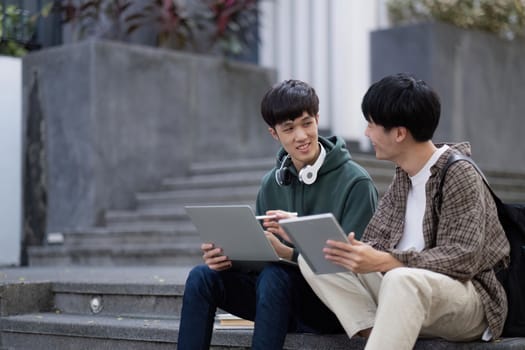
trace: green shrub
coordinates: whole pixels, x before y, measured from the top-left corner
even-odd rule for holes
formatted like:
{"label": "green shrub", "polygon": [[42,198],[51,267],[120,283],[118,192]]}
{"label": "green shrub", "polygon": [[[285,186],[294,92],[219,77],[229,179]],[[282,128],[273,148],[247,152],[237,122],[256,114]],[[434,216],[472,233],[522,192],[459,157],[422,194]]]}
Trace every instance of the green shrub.
{"label": "green shrub", "polygon": [[389,0],[387,4],[390,22],[396,25],[401,24],[415,23],[425,21],[439,21],[452,24],[462,28],[471,29],[476,29],[495,33],[506,39],[513,39],[516,37],[525,37],[525,0]]}
{"label": "green shrub", "polygon": [[31,35],[34,30],[34,22],[30,20],[26,14],[19,8],[13,5],[6,6],[5,11],[0,2],[0,37],[2,40],[0,43],[0,54],[11,56],[24,56],[27,52],[24,42],[29,41]]}
{"label": "green shrub", "polygon": [[4,9],[1,2],[0,4],[0,55],[4,55],[20,57],[32,50],[40,48],[40,46],[35,39],[37,22],[40,18],[48,16],[52,8],[53,3],[49,3],[42,7],[38,13],[31,13],[15,5],[7,5]]}

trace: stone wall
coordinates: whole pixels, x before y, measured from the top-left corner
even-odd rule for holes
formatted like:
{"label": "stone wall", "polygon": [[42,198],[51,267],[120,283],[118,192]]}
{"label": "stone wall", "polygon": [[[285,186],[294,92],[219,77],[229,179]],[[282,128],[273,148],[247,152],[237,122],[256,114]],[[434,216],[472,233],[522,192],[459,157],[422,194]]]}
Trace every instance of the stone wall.
{"label": "stone wall", "polygon": [[[46,231],[50,232],[96,224],[106,209],[126,209],[134,206],[134,192],[156,189],[163,177],[185,175],[191,161],[233,159],[240,157],[265,157],[274,155],[278,146],[268,133],[259,111],[260,101],[264,93],[276,80],[275,71],[214,57],[209,57],[107,41],[88,41],[81,43],[62,46],[27,55],[23,60],[23,89],[25,133],[36,123],[42,134],[44,163],[41,176],[46,184],[47,207],[45,213]],[[26,145],[32,141],[25,139]]]}
{"label": "stone wall", "polygon": [[401,72],[410,72],[429,83],[441,96],[442,114],[440,125],[433,141],[470,141],[473,149],[473,157],[483,168],[521,171],[525,171],[525,156],[523,139],[525,134],[524,116],[525,112],[525,44],[523,40],[507,41],[489,33],[467,30],[440,23],[422,23],[372,32],[371,37],[372,63],[372,81],[376,81],[386,75]]}

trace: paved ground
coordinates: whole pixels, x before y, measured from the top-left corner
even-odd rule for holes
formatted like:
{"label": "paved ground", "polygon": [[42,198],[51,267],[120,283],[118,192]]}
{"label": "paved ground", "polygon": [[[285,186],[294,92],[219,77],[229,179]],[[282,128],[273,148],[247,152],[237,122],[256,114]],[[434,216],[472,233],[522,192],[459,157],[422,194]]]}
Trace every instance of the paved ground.
{"label": "paved ground", "polygon": [[183,284],[185,280],[190,268],[160,266],[146,267],[142,266],[136,267],[108,267],[104,266],[98,267],[68,267],[60,266],[58,267],[18,267],[0,268],[0,284],[23,282],[77,282],[117,284],[127,283],[134,284],[150,284],[154,283],[171,284]]}

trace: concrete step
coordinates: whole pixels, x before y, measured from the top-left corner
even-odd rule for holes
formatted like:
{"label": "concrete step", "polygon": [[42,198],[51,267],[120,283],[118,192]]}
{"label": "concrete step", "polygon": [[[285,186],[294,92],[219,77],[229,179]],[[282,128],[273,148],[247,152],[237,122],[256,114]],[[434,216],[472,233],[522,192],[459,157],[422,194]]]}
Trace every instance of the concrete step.
{"label": "concrete step", "polygon": [[[254,187],[258,190],[263,174],[251,172],[252,173],[211,174],[194,176],[187,178],[172,178],[163,180],[163,189],[168,192],[172,192],[178,190],[196,190],[219,189],[224,189],[228,191],[233,187]],[[393,174],[393,170],[389,168],[377,168],[370,172],[371,176],[378,187],[382,189],[386,189],[392,180]]]}
{"label": "concrete step", "polygon": [[375,156],[370,154],[354,153],[351,158],[357,163],[366,169],[370,173],[380,170],[386,170],[393,174],[395,170],[395,165],[391,162],[383,160],[379,160],[375,158]]}
{"label": "concrete step", "polygon": [[482,170],[487,178],[491,179],[492,178],[497,178],[513,180],[524,181],[525,179],[525,173],[519,172],[511,171],[500,169],[485,169],[487,168],[483,169]]}
{"label": "concrete step", "polygon": [[[177,318],[180,314],[184,284],[190,268],[172,267],[149,267],[139,266],[135,268],[127,267],[120,268],[116,267],[105,268],[101,267],[88,268],[84,267],[54,268],[33,268],[7,269],[5,274],[8,281],[0,281],[0,306],[5,304],[4,298],[10,294],[16,298],[10,301],[10,307],[2,308],[0,315],[12,315],[35,312],[45,312],[59,314],[71,314],[91,316],[122,316],[138,318],[145,317]],[[36,294],[42,295],[40,303],[35,304]]]}
{"label": "concrete step", "polygon": [[195,227],[188,219],[175,225],[152,222],[148,224],[136,223],[123,224],[119,227],[110,226],[106,227],[96,227],[72,230],[63,233],[63,244],[67,246],[91,245],[93,246],[100,245],[143,244],[174,243],[181,241],[181,238],[189,238],[191,239],[198,236]]}
{"label": "concrete step", "polygon": [[196,162],[191,164],[188,172],[189,176],[198,175],[210,174],[231,173],[242,172],[259,171],[263,173],[272,168],[276,163],[275,159],[269,158],[257,158],[253,159],[238,159],[227,161],[220,161]]}
{"label": "concrete step", "polygon": [[[210,174],[247,171],[256,170],[266,172],[277,164],[275,158],[260,158],[258,159],[237,159],[228,161],[206,162],[195,162],[190,165],[189,175]],[[392,162],[376,159],[373,154],[361,153],[352,153],[352,159],[365,168],[388,168],[395,169]]]}
{"label": "concrete step", "polygon": [[489,183],[493,189],[497,190],[498,189],[504,189],[517,191],[521,192],[525,192],[525,175],[521,178],[517,178],[497,177],[489,177],[488,179]]}
{"label": "concrete step", "polygon": [[[230,188],[233,186],[259,186],[264,174],[251,172],[252,173],[211,174],[194,176],[187,178],[175,178],[165,179],[163,182],[163,186],[166,190],[187,189],[221,188],[226,187]],[[393,170],[389,168],[378,168],[370,170],[370,173],[375,182],[381,182],[390,183],[394,174]]]}
{"label": "concrete step", "polygon": [[147,209],[173,207],[177,205],[196,204],[212,204],[225,203],[252,204],[255,202],[258,190],[258,186],[238,186],[240,187],[200,189],[186,190],[140,193],[136,195],[139,210],[140,209]]}
{"label": "concrete step", "polygon": [[176,284],[169,283],[159,275],[152,275],[150,283],[132,283],[62,282],[55,282],[52,286],[52,291],[54,295],[54,311],[58,314],[71,314],[91,316],[117,316],[133,318],[176,318],[180,316],[184,283]]}
{"label": "concrete step", "polygon": [[[183,285],[191,268],[186,267],[168,266],[157,266],[141,265],[143,266],[99,267],[69,267],[63,266],[41,267],[0,267],[0,290],[4,285],[17,286],[22,288],[39,283],[69,283],[74,284],[81,283],[85,283],[105,285],[121,285],[125,284],[142,285],[148,286],[152,284],[171,285]],[[0,301],[4,295],[0,292]]]}
{"label": "concrete step", "polygon": [[145,234],[159,232],[166,233],[170,233],[174,236],[185,236],[195,234],[195,228],[189,218],[184,218],[183,220],[165,221],[149,220],[145,220],[114,222],[106,224],[103,228],[116,232],[125,233],[133,233],[137,232]]}
{"label": "concrete step", "polygon": [[[96,317],[81,315],[69,315],[49,313],[35,313],[31,314],[5,317],[1,319],[2,339],[4,346],[12,346],[18,349],[29,349],[33,350],[48,349],[170,349],[175,349],[178,335],[178,320],[174,319],[152,318],[136,318],[117,316]],[[306,334],[288,334],[284,349],[317,349],[321,350],[334,349],[362,349],[364,342],[361,338],[350,341],[345,335],[325,336]],[[218,330],[213,333],[211,350],[238,349],[249,349],[251,342],[252,330]]]}
{"label": "concrete step", "polygon": [[58,244],[43,246],[29,247],[29,265],[34,266],[51,266],[55,264],[62,265],[66,264],[91,266],[98,265],[129,265],[133,266],[147,264],[157,265],[176,264],[181,264],[185,266],[192,266],[201,261],[201,253],[200,248],[201,240],[197,233],[195,228],[189,220],[185,220],[182,224],[175,225],[152,223],[147,224],[133,223],[107,227],[93,228],[82,230],[66,232],[61,235],[62,241]]}
{"label": "concrete step", "polygon": [[394,169],[386,168],[377,168],[375,169],[367,169],[374,182],[385,183],[390,184],[394,175],[395,174]]}
{"label": "concrete step", "polygon": [[104,222],[106,226],[118,225],[122,223],[134,223],[138,222],[143,223],[147,222],[162,223],[171,223],[189,220],[186,212],[182,205],[181,206],[166,209],[160,208],[149,210],[123,210],[119,211],[115,210],[107,211],[104,216]]}
{"label": "concrete step", "polygon": [[34,247],[29,247],[29,262],[30,266],[58,266],[62,265],[105,266],[127,266],[150,265],[191,266],[201,262],[201,258],[200,241],[194,240],[193,242],[132,244],[104,245],[98,244],[90,245],[84,244],[71,246],[53,245]]}
{"label": "concrete step", "polygon": [[48,313],[37,313],[31,314],[5,317],[0,320],[1,333],[3,346],[19,350],[79,349],[118,350],[141,350],[174,349],[177,335],[176,329],[178,320],[169,319],[125,318],[120,316],[100,317],[95,317],[83,315],[71,315]]}
{"label": "concrete step", "polygon": [[[0,319],[0,326],[2,333],[2,342],[4,347],[12,347],[18,350],[79,349],[124,349],[128,350],[141,349],[175,349],[178,335],[178,320],[174,319],[157,318],[112,316],[102,316],[70,315],[50,313],[36,313],[30,314],[4,317]],[[288,334],[283,349],[290,350],[362,350],[365,344],[365,339],[358,337],[349,340],[345,334],[335,335]],[[523,349],[525,345],[525,338],[514,338],[492,343],[473,342],[467,343],[454,343],[436,339],[430,340],[419,340],[414,348],[416,350],[512,350]],[[249,349],[251,342],[252,330],[215,330],[212,339],[212,345],[209,349]]]}
{"label": "concrete step", "polygon": [[59,232],[51,233],[47,234],[47,243],[51,245],[80,246],[78,245],[99,245],[138,244],[186,242],[195,241],[197,234],[196,227],[188,220],[181,222],[167,223],[143,222],[120,223],[105,227],[94,227],[82,229],[69,230],[63,233]]}
{"label": "concrete step", "polygon": [[[249,177],[254,177],[258,174],[262,175],[268,172],[275,165],[275,161],[272,159],[261,159],[247,160],[239,159],[241,160],[213,162],[195,163],[191,164],[188,178],[198,178],[207,179],[206,175],[214,176],[246,173],[253,176],[246,176]],[[374,156],[365,154],[357,154],[352,157],[354,161],[355,161],[366,169],[371,172],[376,172],[382,170],[388,171],[388,173],[393,174],[395,167],[392,162],[377,160]]]}
{"label": "concrete step", "polygon": [[[487,171],[486,174],[489,182],[492,188],[495,192],[504,202],[519,203],[525,203],[525,174],[515,174],[493,171]],[[384,168],[367,169],[369,172],[381,196],[384,194],[391,182],[394,175],[394,169]]]}
{"label": "concrete step", "polygon": [[524,192],[520,192],[509,190],[504,190],[494,189],[493,187],[493,190],[502,201],[508,203],[525,203],[525,190]]}
{"label": "concrete step", "polygon": [[[193,163],[190,173],[195,175],[196,181],[187,183],[188,179],[167,179],[166,183],[178,184],[179,188],[192,185],[196,188],[213,187],[214,185],[221,186],[222,181],[228,181],[228,177],[232,178],[231,182],[244,181],[248,181],[248,183],[255,183],[251,180],[247,180],[260,171],[263,173],[269,170],[274,164],[274,159],[256,159],[251,161],[237,160],[227,162]],[[486,175],[493,188],[505,201],[518,202],[525,202],[525,174],[502,171],[497,169],[484,169]],[[393,176],[395,167],[391,162],[377,160],[372,154],[354,154],[353,159],[368,171],[376,183],[380,193],[384,193]],[[241,180],[242,175],[235,175],[236,171],[240,172],[245,171],[252,172],[252,176],[244,176],[245,180]],[[216,181],[212,180],[216,176]]]}
{"label": "concrete step", "polygon": [[186,189],[219,188],[217,187],[248,186],[259,186],[261,180],[264,175],[270,168],[267,168],[266,171],[249,171],[225,173],[206,174],[180,178],[168,178],[163,180],[162,183],[163,189],[169,190]]}

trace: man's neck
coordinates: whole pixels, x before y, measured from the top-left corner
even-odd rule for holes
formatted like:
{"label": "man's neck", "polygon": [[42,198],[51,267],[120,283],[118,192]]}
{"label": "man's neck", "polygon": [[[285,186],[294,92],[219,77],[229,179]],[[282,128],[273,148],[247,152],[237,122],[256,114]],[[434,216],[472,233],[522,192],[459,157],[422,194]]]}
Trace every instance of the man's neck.
{"label": "man's neck", "polygon": [[425,142],[416,142],[407,147],[407,151],[402,153],[396,163],[399,166],[410,176],[414,176],[421,170],[431,157],[433,153],[437,150],[436,146],[430,140]]}

